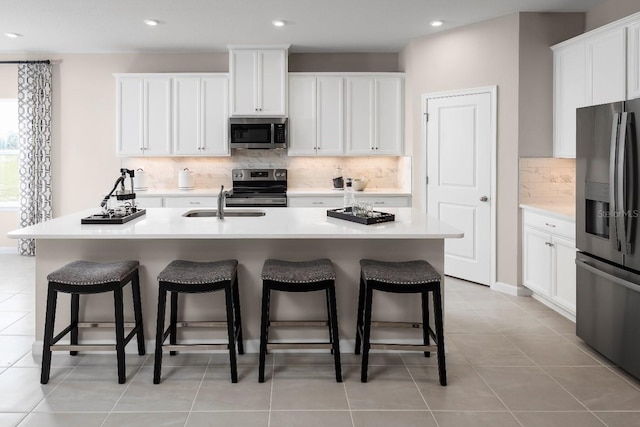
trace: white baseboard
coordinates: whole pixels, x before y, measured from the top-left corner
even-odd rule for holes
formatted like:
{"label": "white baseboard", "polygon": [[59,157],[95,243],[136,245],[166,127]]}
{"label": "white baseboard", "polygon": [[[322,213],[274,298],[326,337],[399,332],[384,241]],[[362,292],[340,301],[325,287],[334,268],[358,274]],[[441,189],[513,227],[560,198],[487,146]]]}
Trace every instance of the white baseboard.
{"label": "white baseboard", "polygon": [[575,314],[569,311],[560,305],[549,299],[543,296],[533,293],[532,297],[536,300],[555,311],[570,320],[575,323],[576,319]]}
{"label": "white baseboard", "polygon": [[509,284],[502,282],[496,282],[490,287],[492,291],[493,290],[515,296],[531,296],[531,291],[525,287]]}
{"label": "white baseboard", "polygon": [[18,250],[17,246],[13,247],[0,247],[0,254],[18,254]]}

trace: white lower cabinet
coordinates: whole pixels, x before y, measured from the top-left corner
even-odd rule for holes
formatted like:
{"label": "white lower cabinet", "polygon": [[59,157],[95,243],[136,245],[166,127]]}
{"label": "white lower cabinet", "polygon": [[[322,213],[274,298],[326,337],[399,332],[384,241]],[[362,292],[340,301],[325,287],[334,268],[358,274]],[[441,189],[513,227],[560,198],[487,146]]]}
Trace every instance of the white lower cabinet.
{"label": "white lower cabinet", "polygon": [[162,207],[164,206],[163,201],[163,197],[156,196],[146,197],[142,197],[138,195],[136,199],[136,203],[139,208],[151,208]]}
{"label": "white lower cabinet", "polygon": [[164,207],[172,208],[185,207],[191,207],[195,208],[200,207],[217,207],[217,197],[205,197],[207,196],[199,197],[164,197]]}
{"label": "white lower cabinet", "polygon": [[[325,207],[329,209],[334,208],[338,208],[343,206],[343,193],[341,192],[333,196],[288,195],[288,207]],[[411,207],[411,195],[394,195],[390,196],[384,195],[373,196],[369,195],[366,196],[360,195],[356,192],[355,194],[356,202],[361,203],[371,203],[375,209],[382,207]]]}
{"label": "white lower cabinet", "polygon": [[525,209],[523,216],[523,284],[537,296],[548,302],[550,306],[575,315],[576,274],[575,263],[575,223],[570,221],[531,212]]}

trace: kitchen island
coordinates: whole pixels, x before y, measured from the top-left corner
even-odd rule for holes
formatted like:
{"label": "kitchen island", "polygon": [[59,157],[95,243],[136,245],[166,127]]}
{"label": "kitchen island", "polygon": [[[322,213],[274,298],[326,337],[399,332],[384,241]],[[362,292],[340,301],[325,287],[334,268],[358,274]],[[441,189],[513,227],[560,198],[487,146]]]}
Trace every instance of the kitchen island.
{"label": "kitchen island", "polygon": [[[148,349],[152,349],[157,305],[157,274],[173,259],[207,261],[234,258],[239,261],[239,284],[244,333],[247,351],[256,352],[258,347],[261,291],[261,268],[265,259],[307,260],[318,258],[331,258],[336,270],[336,285],[340,335],[345,351],[353,349],[360,259],[369,258],[387,261],[426,259],[442,274],[444,263],[444,238],[462,238],[462,232],[423,213],[409,208],[384,209],[396,216],[395,221],[372,225],[363,225],[327,216],[324,208],[264,208],[265,215],[258,217],[185,217],[186,208],[148,208],[146,215],[121,225],[82,225],[79,219],[96,213],[96,209],[83,211],[10,232],[9,238],[36,238],[36,340],[33,351],[40,353],[46,302],[47,274],[73,260],[110,261],[128,259],[139,260],[145,333]],[[326,315],[325,298],[317,293],[291,294],[276,293],[272,299],[272,316],[284,321],[301,317],[324,319]],[[182,297],[180,301],[180,318],[191,320],[211,320],[224,318],[223,292]],[[420,300],[403,295],[376,295],[374,302],[378,314],[384,313],[389,320],[420,320]],[[111,293],[82,297],[80,317],[98,321],[107,321],[113,318],[113,302]],[[319,336],[324,337],[326,330],[312,331],[292,330],[274,331],[274,338],[285,340]],[[93,329],[81,332],[80,339],[91,342],[105,341],[113,337],[112,331]],[[57,331],[63,328],[69,317],[69,298],[58,298]],[[376,336],[401,340],[417,338],[414,330],[410,336],[396,331],[382,331]],[[182,338],[188,340],[212,335],[209,331],[184,329]],[[125,315],[131,316],[130,287],[125,287]],[[214,336],[224,340],[225,331],[213,331]]]}

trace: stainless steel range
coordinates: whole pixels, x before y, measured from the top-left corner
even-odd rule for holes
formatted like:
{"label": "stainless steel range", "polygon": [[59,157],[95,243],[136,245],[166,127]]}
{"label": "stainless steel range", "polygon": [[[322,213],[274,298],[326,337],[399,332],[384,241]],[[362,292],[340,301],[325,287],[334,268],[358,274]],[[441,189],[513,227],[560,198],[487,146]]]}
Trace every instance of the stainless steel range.
{"label": "stainless steel range", "polygon": [[233,193],[226,198],[226,207],[287,207],[287,169],[233,169],[232,173]]}

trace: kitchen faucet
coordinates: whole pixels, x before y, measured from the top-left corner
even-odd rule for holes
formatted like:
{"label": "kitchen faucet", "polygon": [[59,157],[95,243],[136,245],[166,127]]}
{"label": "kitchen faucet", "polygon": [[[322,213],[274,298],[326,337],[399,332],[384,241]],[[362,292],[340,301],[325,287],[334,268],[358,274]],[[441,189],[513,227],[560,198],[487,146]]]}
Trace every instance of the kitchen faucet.
{"label": "kitchen faucet", "polygon": [[232,192],[228,191],[224,191],[224,185],[221,185],[221,189],[217,200],[217,218],[220,219],[224,219],[224,209],[226,197],[232,194]]}

